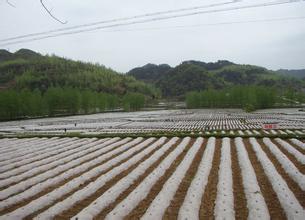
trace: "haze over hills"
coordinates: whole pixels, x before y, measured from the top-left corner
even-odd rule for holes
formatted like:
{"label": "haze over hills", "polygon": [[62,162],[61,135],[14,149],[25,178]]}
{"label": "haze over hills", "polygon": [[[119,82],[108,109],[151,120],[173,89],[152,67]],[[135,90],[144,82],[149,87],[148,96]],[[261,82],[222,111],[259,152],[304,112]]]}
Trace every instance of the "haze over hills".
{"label": "haze over hills", "polygon": [[285,69],[281,69],[276,72],[278,73],[285,76],[298,78],[301,79],[305,79],[305,69],[293,70]]}
{"label": "haze over hills", "polygon": [[292,88],[298,90],[304,88],[305,81],[295,77],[287,77],[288,74],[283,74],[276,71],[269,70],[263,67],[248,65],[243,65],[237,64],[224,60],[220,60],[214,63],[207,63],[199,61],[189,60],[191,61],[185,61],[175,67],[171,67],[166,64],[157,65],[153,64],[148,64],[142,67],[138,67],[130,70],[127,74],[145,82],[153,83],[157,87],[161,89],[163,95],[167,97],[177,96],[175,97],[184,96],[187,92],[194,91],[199,91],[209,89],[220,89],[227,88],[234,85],[258,85],[270,87],[287,89]]}

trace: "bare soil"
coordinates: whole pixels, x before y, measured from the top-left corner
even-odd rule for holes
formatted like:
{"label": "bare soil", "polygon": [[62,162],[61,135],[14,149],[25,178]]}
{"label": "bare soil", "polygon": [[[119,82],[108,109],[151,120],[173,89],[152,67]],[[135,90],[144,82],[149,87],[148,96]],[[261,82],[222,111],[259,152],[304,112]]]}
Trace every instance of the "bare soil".
{"label": "bare soil", "polygon": [[188,151],[193,144],[195,140],[193,138],[191,141],[185,149],[176,159],[165,173],[154,185],[150,191],[145,199],[140,202],[134,210],[127,215],[125,219],[140,219],[144,214],[148,208],[151,203],[161,190],[164,184],[171,175],[173,174],[177,167],[181,162]]}
{"label": "bare soil", "polygon": [[215,149],[214,156],[212,164],[212,167],[208,178],[208,182],[205,189],[202,199],[199,215],[200,219],[214,219],[214,209],[217,192],[218,174],[220,162],[221,152],[221,139],[217,139]]}
{"label": "bare soil", "polygon": [[252,148],[251,144],[249,143],[249,139],[243,139],[249,156],[249,158],[253,167],[255,171],[257,180],[268,208],[271,219],[286,219],[286,216],[282,207],[281,206],[277,196],[271,185],[270,181],[266,175],[264,171],[262,166],[258,160],[254,151]]}
{"label": "bare soil", "polygon": [[236,146],[233,139],[231,139],[231,153],[232,169],[233,185],[234,201],[235,219],[240,220],[247,219],[248,215],[247,200],[244,191],[243,182],[241,173],[241,169],[239,165],[237,153]]}
{"label": "bare soil", "polygon": [[276,168],[278,172],[283,178],[287,184],[290,189],[294,194],[302,206],[305,208],[305,193],[293,179],[289,177],[289,176],[285,171],[281,165],[276,158],[267,147],[261,140],[257,141],[259,142],[262,148],[265,152]]}

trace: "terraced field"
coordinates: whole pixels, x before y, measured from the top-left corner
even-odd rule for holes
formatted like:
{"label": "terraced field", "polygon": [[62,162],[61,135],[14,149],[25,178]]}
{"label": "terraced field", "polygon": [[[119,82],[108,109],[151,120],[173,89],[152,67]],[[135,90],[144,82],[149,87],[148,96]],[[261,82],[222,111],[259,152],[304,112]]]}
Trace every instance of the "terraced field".
{"label": "terraced field", "polygon": [[219,138],[164,137],[136,138],[62,138],[0,138],[0,219],[72,219],[76,220],[93,219],[223,219],[305,219],[305,143],[303,139],[260,138],[253,137]]}

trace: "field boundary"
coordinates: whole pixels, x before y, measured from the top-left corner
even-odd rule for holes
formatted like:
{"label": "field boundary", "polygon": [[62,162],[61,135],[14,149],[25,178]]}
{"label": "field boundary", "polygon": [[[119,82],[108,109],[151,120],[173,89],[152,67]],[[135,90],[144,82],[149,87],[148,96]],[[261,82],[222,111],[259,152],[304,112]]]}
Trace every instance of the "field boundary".
{"label": "field boundary", "polygon": [[[194,138],[201,137],[210,138],[208,137],[222,138],[226,137],[230,138],[234,138],[238,137],[247,138],[253,137],[258,138],[265,138],[263,137],[276,138],[289,139],[294,138],[301,139],[305,139],[305,134],[273,134],[272,133],[268,134],[264,133],[263,130],[256,130],[259,131],[263,131],[259,134],[247,134],[245,133],[240,135],[237,131],[233,134],[229,132],[233,130],[229,130],[224,133],[217,131],[209,131],[209,133],[195,133],[194,131],[190,132],[176,132],[178,131],[173,132],[169,131],[163,132],[147,132],[141,133],[137,132],[133,133],[96,133],[92,134],[88,133],[72,132],[68,132],[59,134],[49,133],[37,133],[33,132],[18,134],[14,133],[10,134],[0,134],[0,139],[7,138],[52,138],[56,137],[63,138],[67,137],[86,138],[109,138],[118,137],[122,138],[129,137],[145,137],[143,138],[152,137],[169,137],[167,138],[174,137],[190,137]],[[292,130],[294,129],[289,129]]]}

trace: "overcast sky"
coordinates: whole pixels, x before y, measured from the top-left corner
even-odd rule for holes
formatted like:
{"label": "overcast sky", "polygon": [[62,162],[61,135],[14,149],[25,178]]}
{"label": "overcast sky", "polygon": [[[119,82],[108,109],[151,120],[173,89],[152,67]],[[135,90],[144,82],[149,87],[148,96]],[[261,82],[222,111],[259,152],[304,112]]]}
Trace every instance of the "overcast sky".
{"label": "overcast sky", "polygon": [[[174,66],[185,60],[199,60],[207,62],[213,62],[221,59],[225,59],[238,63],[260,65],[272,69],[286,68],[295,69],[305,68],[305,19],[279,21],[273,22],[239,23],[222,25],[204,25],[228,22],[240,22],[267,19],[274,19],[292,17],[305,17],[305,1],[284,5],[211,13],[160,21],[101,30],[18,44],[1,47],[13,52],[21,48],[28,48],[44,54],[55,54],[61,56],[84,61],[97,62],[120,72],[126,72],[132,68],[150,63],[167,63]],[[61,24],[50,17],[42,7],[38,0],[9,0],[15,7],[8,5],[5,0],[0,0],[0,39],[26,34],[116,18],[138,15],[152,12],[163,11],[196,6],[206,5],[217,2],[228,2],[232,0],[102,0],[45,0],[46,4],[57,18],[68,21],[66,25]],[[218,7],[224,8],[268,2],[272,2],[277,0],[245,0],[240,3]],[[175,26],[187,26],[179,29]]]}

